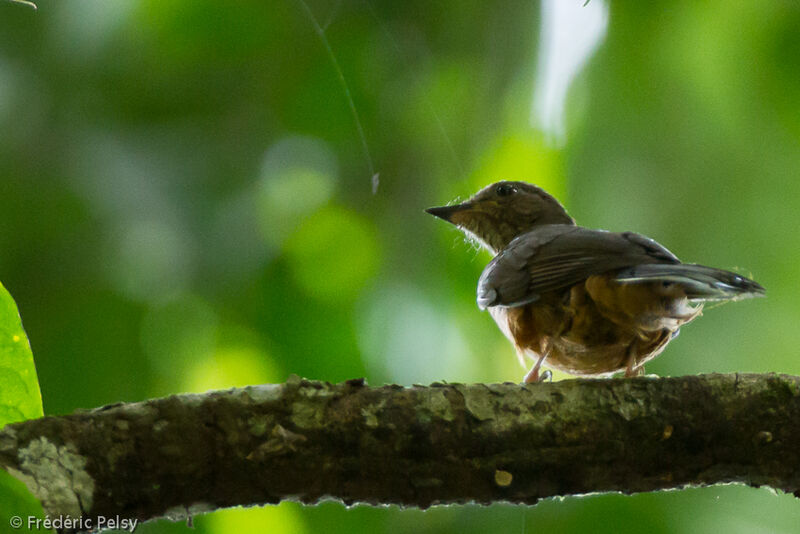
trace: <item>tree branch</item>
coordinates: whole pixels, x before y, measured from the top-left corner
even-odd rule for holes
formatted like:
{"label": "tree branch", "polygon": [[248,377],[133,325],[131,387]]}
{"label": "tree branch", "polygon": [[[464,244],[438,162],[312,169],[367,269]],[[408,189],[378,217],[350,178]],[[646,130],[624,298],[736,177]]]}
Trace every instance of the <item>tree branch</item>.
{"label": "tree branch", "polygon": [[292,378],[286,383],[171,397],[130,404],[118,404],[65,416],[49,417],[9,425],[0,432],[0,464],[30,487],[50,516],[111,517],[145,520],[165,516],[174,519],[223,507],[269,503],[290,499],[312,504],[328,496],[348,503],[395,504],[424,507],[432,504],[505,501],[533,504],[544,497],[613,491],[628,493],[732,482],[797,492],[800,487],[800,376],[772,375],[709,375],[663,378],[576,380],[529,385],[495,384],[367,387],[360,379],[334,385]]}

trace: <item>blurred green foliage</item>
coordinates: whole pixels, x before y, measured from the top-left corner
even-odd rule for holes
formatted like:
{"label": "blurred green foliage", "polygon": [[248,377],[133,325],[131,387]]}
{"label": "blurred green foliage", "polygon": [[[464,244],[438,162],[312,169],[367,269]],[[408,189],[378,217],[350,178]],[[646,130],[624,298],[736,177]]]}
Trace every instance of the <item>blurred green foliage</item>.
{"label": "blurred green foliage", "polygon": [[[379,181],[376,193],[350,108],[324,46],[299,0],[218,2],[207,0],[41,0],[38,12],[13,3],[0,4],[0,125],[6,133],[0,148],[0,277],[16,298],[34,349],[46,414],[173,393],[283,380],[291,373],[333,382],[364,375],[370,383],[519,380],[522,374],[510,346],[474,301],[475,282],[488,257],[470,247],[458,232],[422,212],[502,178],[531,180],[558,196],[583,226],[636,231],[657,239],[684,259],[751,274],[768,289],[768,298],[709,310],[647,368],[666,376],[707,372],[800,372],[798,225],[800,221],[800,47],[800,6],[791,2],[612,2],[605,39],[569,88],[564,144],[530,125],[541,19],[538,3],[308,0],[349,86]],[[288,503],[259,510],[229,511],[197,518],[195,532],[483,532],[493,530],[516,532],[793,532],[800,523],[800,509],[793,498],[739,486],[633,496],[608,495],[545,501],[534,507],[452,507],[421,511]],[[187,526],[163,521],[139,527],[141,533],[184,532]]]}

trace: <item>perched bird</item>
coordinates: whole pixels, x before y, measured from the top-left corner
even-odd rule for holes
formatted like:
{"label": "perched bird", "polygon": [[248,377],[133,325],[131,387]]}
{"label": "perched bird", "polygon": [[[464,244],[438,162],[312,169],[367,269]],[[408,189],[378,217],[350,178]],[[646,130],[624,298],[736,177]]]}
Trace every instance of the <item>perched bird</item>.
{"label": "perched bird", "polygon": [[560,203],[541,188],[525,182],[502,181],[486,187],[461,204],[430,208],[427,212],[451,223],[479,241],[494,257],[484,270],[478,282],[477,305],[489,311],[503,333],[514,345],[521,363],[527,368],[525,356],[535,361],[524,382],[539,381],[541,364],[575,375],[602,376],[624,370],[626,376],[643,375],[645,363],[660,354],[682,326],[697,317],[705,301],[724,301],[764,295],[764,288],[754,281],[731,272],[695,264],[684,264],[673,254],[654,240],[632,232],[614,233],[577,226]]}

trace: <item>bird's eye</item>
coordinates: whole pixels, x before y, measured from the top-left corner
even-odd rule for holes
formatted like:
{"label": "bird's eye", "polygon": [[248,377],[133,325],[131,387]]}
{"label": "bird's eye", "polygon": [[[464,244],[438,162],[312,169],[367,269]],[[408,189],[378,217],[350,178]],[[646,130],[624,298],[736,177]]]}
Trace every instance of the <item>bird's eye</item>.
{"label": "bird's eye", "polygon": [[517,192],[516,187],[507,183],[505,183],[498,186],[495,191],[498,196],[503,197],[511,195]]}

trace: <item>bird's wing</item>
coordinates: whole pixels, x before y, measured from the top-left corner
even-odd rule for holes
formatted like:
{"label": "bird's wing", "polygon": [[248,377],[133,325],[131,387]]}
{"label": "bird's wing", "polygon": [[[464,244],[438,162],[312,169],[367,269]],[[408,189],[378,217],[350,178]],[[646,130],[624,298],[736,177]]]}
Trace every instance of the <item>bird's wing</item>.
{"label": "bird's wing", "polygon": [[543,292],[568,287],[593,275],[640,264],[661,263],[676,264],[680,262],[671,252],[653,240],[641,235],[629,232],[615,233],[568,225],[547,225],[517,237],[487,265],[479,279],[477,301],[481,309],[493,306],[515,307],[536,301]]}

